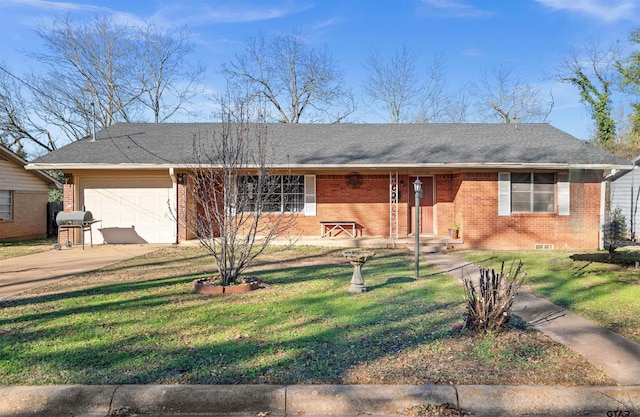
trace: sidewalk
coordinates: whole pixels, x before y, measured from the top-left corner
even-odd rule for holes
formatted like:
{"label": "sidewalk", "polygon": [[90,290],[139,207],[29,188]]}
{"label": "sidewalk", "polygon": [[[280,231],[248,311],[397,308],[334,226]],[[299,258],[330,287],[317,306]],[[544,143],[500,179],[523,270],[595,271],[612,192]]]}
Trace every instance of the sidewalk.
{"label": "sidewalk", "polygon": [[426,386],[392,385],[216,385],[134,385],[108,386],[91,386],[0,387],[0,416],[30,417],[35,416],[61,417],[150,416],[156,417],[217,416],[329,416],[401,416],[404,409],[427,404],[451,404],[476,417],[526,416],[607,416],[613,410],[623,411],[615,416],[635,415],[632,410],[640,404],[640,387],[542,387],[430,385]]}
{"label": "sidewalk", "polygon": [[[640,345],[626,339],[621,336],[552,303],[526,292],[522,291],[514,299],[513,312],[536,329],[581,355],[593,365],[603,370],[605,374],[621,385],[640,385]],[[475,278],[479,277],[479,268],[453,255],[447,254],[428,254],[425,259],[441,271],[447,273],[460,280],[463,275]]]}
{"label": "sidewalk", "polygon": [[163,245],[139,244],[130,245],[98,245],[91,247],[87,245],[84,250],[79,246],[75,246],[69,249],[65,248],[58,251],[52,249],[50,250],[29,255],[0,260],[0,300],[6,299],[17,293],[63,279],[67,278],[73,275],[99,269],[115,263],[152,252],[164,246]]}

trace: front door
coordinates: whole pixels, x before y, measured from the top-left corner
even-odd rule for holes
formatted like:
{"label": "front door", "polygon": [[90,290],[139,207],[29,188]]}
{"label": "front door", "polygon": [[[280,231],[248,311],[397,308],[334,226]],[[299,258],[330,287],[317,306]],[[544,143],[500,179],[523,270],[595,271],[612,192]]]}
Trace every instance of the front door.
{"label": "front door", "polygon": [[[420,234],[423,235],[434,234],[433,208],[434,204],[434,190],[433,177],[420,177],[423,189],[423,197],[420,201]],[[409,234],[415,234],[415,211],[416,207],[415,200],[415,195],[413,183],[418,177],[409,177],[409,199],[410,203]]]}

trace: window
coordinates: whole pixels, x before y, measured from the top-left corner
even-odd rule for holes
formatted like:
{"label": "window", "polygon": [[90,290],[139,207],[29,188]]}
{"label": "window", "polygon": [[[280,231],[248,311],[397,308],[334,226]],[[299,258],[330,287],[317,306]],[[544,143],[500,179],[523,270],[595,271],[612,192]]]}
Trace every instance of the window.
{"label": "window", "polygon": [[560,216],[570,216],[570,196],[569,173],[519,173],[499,172],[498,177],[498,215],[503,216],[508,216],[512,213],[556,213]]}
{"label": "window", "polygon": [[12,191],[0,190],[0,220],[9,220],[13,218],[13,196]]}
{"label": "window", "polygon": [[266,178],[261,185],[261,191],[256,188],[260,186],[259,176],[244,176],[239,178],[239,193],[240,211],[249,212],[257,211],[257,205],[262,203],[262,212],[289,212],[296,213],[304,211],[305,189],[305,176],[300,175],[286,176],[273,175]]}
{"label": "window", "polygon": [[511,173],[511,212],[555,212],[555,173]]}

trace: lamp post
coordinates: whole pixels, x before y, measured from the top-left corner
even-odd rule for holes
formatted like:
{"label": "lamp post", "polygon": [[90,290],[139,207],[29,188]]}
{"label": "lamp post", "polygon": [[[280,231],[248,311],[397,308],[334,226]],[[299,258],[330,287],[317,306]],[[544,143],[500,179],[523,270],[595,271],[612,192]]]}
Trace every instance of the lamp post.
{"label": "lamp post", "polygon": [[415,194],[415,231],[414,229],[415,237],[415,277],[418,278],[419,276],[419,255],[420,233],[420,200],[422,197],[422,182],[418,179],[413,183]]}

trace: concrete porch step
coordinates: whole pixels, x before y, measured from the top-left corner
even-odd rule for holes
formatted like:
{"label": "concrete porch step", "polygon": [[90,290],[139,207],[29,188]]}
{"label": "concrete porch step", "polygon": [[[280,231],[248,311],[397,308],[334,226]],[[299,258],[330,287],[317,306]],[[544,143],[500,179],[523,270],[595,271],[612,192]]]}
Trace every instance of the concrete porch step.
{"label": "concrete porch step", "polygon": [[[460,245],[464,243],[463,239],[454,239],[439,237],[420,237],[420,253],[438,253],[443,252],[455,245]],[[395,248],[405,248],[409,250],[415,250],[415,243],[414,238],[404,238],[395,242]]]}

